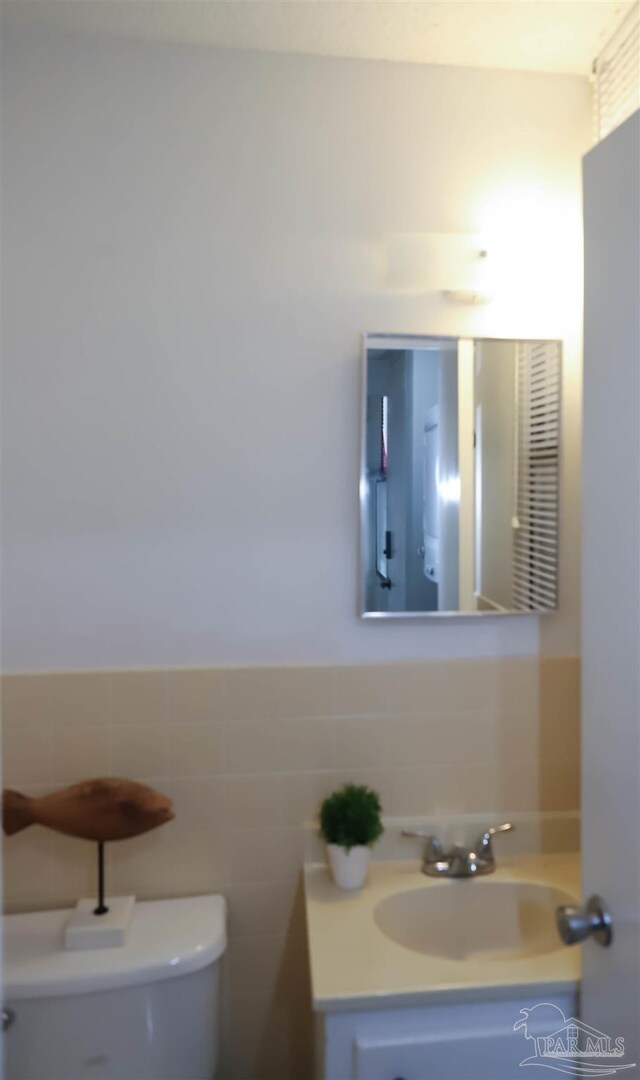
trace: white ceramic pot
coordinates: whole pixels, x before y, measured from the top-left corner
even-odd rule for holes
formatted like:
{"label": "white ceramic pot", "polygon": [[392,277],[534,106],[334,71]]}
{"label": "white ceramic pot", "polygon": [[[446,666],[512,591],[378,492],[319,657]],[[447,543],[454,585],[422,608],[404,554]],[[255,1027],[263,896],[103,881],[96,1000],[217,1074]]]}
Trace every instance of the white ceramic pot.
{"label": "white ceramic pot", "polygon": [[341,888],[349,890],[362,888],[367,876],[371,855],[370,847],[361,845],[352,847],[349,851],[338,845],[328,843],[327,850],[332,872],[335,883]]}

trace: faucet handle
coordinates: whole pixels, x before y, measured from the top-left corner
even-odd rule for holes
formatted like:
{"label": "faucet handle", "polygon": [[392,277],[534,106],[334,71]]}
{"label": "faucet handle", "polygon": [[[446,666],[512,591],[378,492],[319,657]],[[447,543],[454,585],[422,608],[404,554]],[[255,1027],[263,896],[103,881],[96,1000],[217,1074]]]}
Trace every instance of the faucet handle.
{"label": "faucet handle", "polygon": [[435,836],[426,832],[419,830],[403,830],[400,835],[404,838],[421,839],[426,841],[425,858],[436,860],[440,859],[443,854],[443,849],[441,841]]}
{"label": "faucet handle", "polygon": [[504,832],[513,831],[515,827],[512,823],[507,822],[496,826],[489,827],[479,838],[476,845],[476,851],[487,853],[491,852],[491,839],[495,834]]}

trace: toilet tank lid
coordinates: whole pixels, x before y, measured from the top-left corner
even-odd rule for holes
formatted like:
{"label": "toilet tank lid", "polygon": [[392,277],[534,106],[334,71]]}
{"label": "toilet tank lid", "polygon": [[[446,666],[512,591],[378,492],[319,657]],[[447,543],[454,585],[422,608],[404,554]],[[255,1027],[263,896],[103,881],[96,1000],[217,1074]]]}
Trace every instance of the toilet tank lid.
{"label": "toilet tank lid", "polygon": [[189,974],[215,962],[224,952],[226,945],[226,901],[219,895],[153,901],[137,902],[126,942],[123,946],[84,950],[65,950],[63,941],[65,928],[71,910],[56,910],[10,915],[4,917],[4,1000],[11,1001],[100,991],[148,983]]}

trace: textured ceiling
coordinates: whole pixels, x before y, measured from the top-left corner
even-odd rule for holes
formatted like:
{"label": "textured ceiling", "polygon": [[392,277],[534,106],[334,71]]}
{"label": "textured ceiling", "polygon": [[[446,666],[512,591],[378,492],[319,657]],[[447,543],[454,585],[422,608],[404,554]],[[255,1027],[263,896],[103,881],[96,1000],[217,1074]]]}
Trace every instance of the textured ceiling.
{"label": "textured ceiling", "polygon": [[504,0],[467,2],[426,0],[258,0],[2,0],[2,18],[4,27],[58,28],[77,33],[106,34],[129,38],[283,52],[565,73],[588,75],[593,58],[633,5],[633,0],[610,2],[535,0]]}

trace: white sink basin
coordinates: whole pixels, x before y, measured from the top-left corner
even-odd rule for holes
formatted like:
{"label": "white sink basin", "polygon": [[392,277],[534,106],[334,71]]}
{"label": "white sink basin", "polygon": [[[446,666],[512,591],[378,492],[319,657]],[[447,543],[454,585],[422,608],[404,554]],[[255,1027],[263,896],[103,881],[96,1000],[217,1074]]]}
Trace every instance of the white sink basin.
{"label": "white sink basin", "polygon": [[556,930],[554,914],[557,905],[577,903],[575,898],[555,887],[528,882],[489,880],[485,878],[444,881],[394,894],[381,900],[374,909],[375,922],[387,937],[412,951],[451,960],[483,959],[489,961],[502,961],[555,952],[564,948]]}

